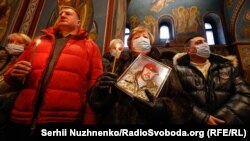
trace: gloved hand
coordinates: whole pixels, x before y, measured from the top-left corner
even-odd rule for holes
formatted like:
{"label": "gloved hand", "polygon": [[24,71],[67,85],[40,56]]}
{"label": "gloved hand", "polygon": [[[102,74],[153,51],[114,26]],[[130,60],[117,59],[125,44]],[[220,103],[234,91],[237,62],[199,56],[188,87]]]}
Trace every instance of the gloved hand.
{"label": "gloved hand", "polygon": [[115,82],[116,83],[118,76],[119,75],[109,72],[104,72],[99,78],[96,83],[95,87],[99,87],[97,88],[104,90],[104,89],[108,89],[113,86],[114,86]]}
{"label": "gloved hand", "polygon": [[109,72],[104,72],[98,79],[96,82],[96,83],[92,89],[89,96],[88,97],[90,104],[91,107],[96,111],[100,112],[104,112],[107,111],[103,109],[109,109],[116,100],[117,95],[112,91],[112,93],[110,93],[110,89],[115,85],[118,76],[116,74]]}
{"label": "gloved hand", "polygon": [[150,90],[146,89],[145,92],[149,100],[153,105],[154,103],[156,98],[152,95],[154,94],[150,94],[152,93],[148,91]]}
{"label": "gloved hand", "polygon": [[137,107],[138,111],[146,115],[147,116],[154,118],[165,118],[169,115],[168,111],[169,112],[168,108],[166,104],[163,104],[167,101],[169,101],[165,98],[157,98],[151,94],[148,90],[145,90],[145,92],[150,102],[146,102],[140,99],[136,98],[134,98],[134,102],[136,107]]}

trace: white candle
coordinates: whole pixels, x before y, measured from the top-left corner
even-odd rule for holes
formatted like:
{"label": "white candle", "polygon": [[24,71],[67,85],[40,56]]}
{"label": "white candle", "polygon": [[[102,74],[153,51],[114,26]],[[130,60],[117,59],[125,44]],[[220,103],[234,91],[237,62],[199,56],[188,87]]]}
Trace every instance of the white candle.
{"label": "white candle", "polygon": [[114,73],[116,62],[116,61],[118,57],[118,52],[120,45],[120,43],[117,43],[116,46],[115,54],[112,68],[112,73]]}

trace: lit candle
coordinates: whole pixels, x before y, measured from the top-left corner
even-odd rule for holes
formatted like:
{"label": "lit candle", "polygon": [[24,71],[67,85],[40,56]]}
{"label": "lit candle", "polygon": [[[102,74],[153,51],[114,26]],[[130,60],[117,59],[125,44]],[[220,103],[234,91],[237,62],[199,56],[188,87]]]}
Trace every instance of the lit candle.
{"label": "lit candle", "polygon": [[40,45],[41,40],[39,38],[36,42],[36,46],[38,46],[39,43]]}
{"label": "lit candle", "polygon": [[118,57],[118,51],[121,45],[119,44],[121,43],[117,43],[116,46],[116,48],[114,58],[112,69],[112,73],[114,73],[116,62],[116,61]]}

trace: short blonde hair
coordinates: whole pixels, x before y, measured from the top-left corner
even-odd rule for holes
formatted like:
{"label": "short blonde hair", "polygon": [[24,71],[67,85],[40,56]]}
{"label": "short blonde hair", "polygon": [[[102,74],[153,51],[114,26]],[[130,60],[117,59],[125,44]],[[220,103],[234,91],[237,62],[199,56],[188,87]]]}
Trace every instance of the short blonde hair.
{"label": "short blonde hair", "polygon": [[149,29],[144,26],[138,26],[134,28],[131,32],[131,34],[130,34],[128,39],[127,42],[128,47],[130,48],[132,43],[131,42],[132,39],[136,34],[144,32],[147,32],[149,36],[150,43],[151,45],[154,41],[154,37],[150,31]]}
{"label": "short blonde hair", "polygon": [[31,42],[31,38],[25,34],[21,33],[14,33],[10,34],[7,38],[8,41],[12,38],[16,36],[21,37],[22,38],[24,43],[26,46]]}

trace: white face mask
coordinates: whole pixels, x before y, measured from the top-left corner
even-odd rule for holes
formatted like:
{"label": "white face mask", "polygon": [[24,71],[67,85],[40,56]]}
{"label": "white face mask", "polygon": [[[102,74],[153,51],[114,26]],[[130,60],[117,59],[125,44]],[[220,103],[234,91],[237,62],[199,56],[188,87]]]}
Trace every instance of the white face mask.
{"label": "white face mask", "polygon": [[204,44],[200,44],[195,46],[196,50],[197,50],[196,55],[204,58],[209,58],[211,53],[209,45],[206,43],[202,43]]}
{"label": "white face mask", "polygon": [[8,53],[8,54],[13,55],[20,55],[24,50],[24,46],[22,45],[12,44],[8,44],[5,48]]}
{"label": "white face mask", "polygon": [[140,37],[140,38],[134,40],[133,43],[133,51],[138,52],[150,52],[151,51],[151,47],[150,40],[149,39],[144,37]]}

